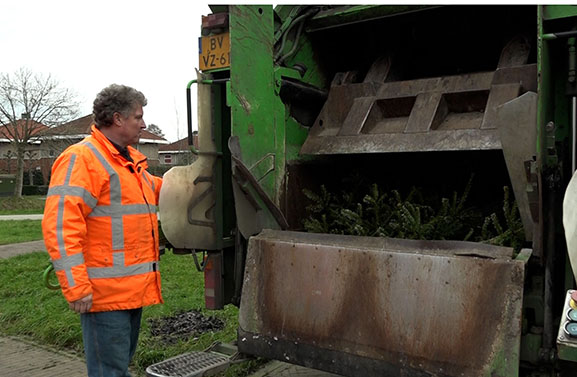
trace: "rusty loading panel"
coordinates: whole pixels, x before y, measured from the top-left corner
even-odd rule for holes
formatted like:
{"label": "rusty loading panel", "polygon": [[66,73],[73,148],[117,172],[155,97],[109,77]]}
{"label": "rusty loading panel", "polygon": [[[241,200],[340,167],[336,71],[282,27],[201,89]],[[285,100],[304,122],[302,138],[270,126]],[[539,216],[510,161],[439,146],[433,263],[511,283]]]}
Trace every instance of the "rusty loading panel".
{"label": "rusty loading panel", "polygon": [[[524,267],[523,263],[512,259],[512,249],[465,242],[439,241],[420,241],[265,230],[250,240],[239,319],[240,330],[258,336],[248,337],[247,342],[259,342],[259,334],[264,339],[280,339],[325,350],[329,353],[337,352],[376,360],[386,368],[420,370],[433,375],[460,376],[486,376],[497,367],[501,371],[516,367],[519,356],[521,307]],[[297,355],[286,355],[298,363]],[[508,360],[507,365],[499,366],[500,360]]]}

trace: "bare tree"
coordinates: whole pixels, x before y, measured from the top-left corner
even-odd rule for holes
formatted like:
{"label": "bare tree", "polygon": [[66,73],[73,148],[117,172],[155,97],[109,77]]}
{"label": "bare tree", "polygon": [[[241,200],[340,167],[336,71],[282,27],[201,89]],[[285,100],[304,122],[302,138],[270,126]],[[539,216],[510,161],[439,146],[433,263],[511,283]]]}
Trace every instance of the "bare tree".
{"label": "bare tree", "polygon": [[17,162],[15,197],[21,197],[22,191],[25,153],[30,143],[44,126],[54,126],[63,123],[76,117],[78,113],[78,103],[75,95],[70,89],[61,88],[59,83],[50,75],[36,74],[25,68],[21,68],[12,74],[4,73],[0,74],[0,124],[2,132],[6,138],[10,139],[16,154]]}
{"label": "bare tree", "polygon": [[160,127],[154,124],[148,124],[146,130],[158,136],[163,137],[165,136],[163,132]]}
{"label": "bare tree", "polygon": [[11,174],[11,161],[13,154],[14,153],[10,150],[9,150],[5,153],[5,157],[7,160],[6,166],[7,170],[7,173],[10,174]]}
{"label": "bare tree", "polygon": [[32,186],[34,181],[33,176],[33,168],[34,168],[33,164],[33,160],[38,156],[37,152],[33,151],[26,151],[25,153],[25,157],[28,162],[26,168],[28,172],[29,183],[28,184]]}

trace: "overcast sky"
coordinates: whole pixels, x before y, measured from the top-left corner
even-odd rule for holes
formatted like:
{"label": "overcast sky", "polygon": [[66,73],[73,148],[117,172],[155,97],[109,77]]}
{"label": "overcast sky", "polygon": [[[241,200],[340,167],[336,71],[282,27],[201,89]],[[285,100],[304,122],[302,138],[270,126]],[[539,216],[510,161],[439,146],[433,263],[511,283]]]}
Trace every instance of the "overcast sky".
{"label": "overcast sky", "polygon": [[[186,85],[195,75],[195,70],[198,66],[198,38],[200,34],[201,16],[211,13],[207,3],[195,1],[102,0],[97,2],[87,2],[75,0],[0,0],[0,43],[2,54],[0,73],[13,73],[21,67],[26,67],[36,73],[51,74],[62,86],[76,91],[81,105],[81,116],[91,114],[94,97],[103,88],[112,83],[129,85],[143,92],[149,101],[144,110],[144,118],[147,124],[154,123],[160,127],[170,142],[186,137]],[[194,99],[193,110],[197,106]]]}

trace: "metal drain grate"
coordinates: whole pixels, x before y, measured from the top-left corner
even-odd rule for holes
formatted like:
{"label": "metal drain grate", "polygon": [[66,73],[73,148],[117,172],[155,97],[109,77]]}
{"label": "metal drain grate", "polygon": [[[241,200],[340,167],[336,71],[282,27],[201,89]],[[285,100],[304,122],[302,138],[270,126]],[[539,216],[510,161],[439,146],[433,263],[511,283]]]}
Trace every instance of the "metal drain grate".
{"label": "metal drain grate", "polygon": [[191,352],[171,358],[150,366],[146,370],[147,377],[196,377],[204,376],[207,371],[215,372],[215,369],[225,369],[230,363],[230,358],[224,355],[208,352]]}

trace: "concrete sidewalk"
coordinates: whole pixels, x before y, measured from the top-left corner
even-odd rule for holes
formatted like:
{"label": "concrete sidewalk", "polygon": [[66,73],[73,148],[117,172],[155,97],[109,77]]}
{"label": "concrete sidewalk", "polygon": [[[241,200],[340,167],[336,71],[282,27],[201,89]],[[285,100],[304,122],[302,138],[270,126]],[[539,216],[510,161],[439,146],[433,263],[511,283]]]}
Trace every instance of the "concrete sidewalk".
{"label": "concrete sidewalk", "polygon": [[79,377],[86,376],[86,366],[82,358],[72,354],[47,348],[29,341],[10,337],[4,337],[0,336],[0,376],[54,377]]}
{"label": "concrete sidewalk", "polygon": [[22,215],[0,215],[0,221],[5,220],[42,220],[43,216],[43,214],[24,214]]}
{"label": "concrete sidewalk", "polygon": [[[46,251],[43,240],[35,241],[14,244],[0,245],[0,259],[4,259],[23,254],[36,251]],[[0,221],[9,220],[41,220],[44,216],[41,214],[27,214],[25,215],[0,215]]]}
{"label": "concrete sidewalk", "polygon": [[[0,376],[52,377],[82,377],[87,375],[85,361],[80,357],[73,354],[48,348],[30,341],[11,337],[0,336]],[[271,361],[263,367],[249,376],[254,377],[340,377],[337,375],[277,361]],[[133,377],[138,376],[135,372],[131,371]]]}
{"label": "concrete sidewalk", "polygon": [[[37,251],[42,251],[47,252],[43,240],[39,240],[37,241],[33,241],[20,243],[16,244],[0,245],[0,259],[6,259],[15,256]],[[47,258],[48,260],[48,253]]]}

